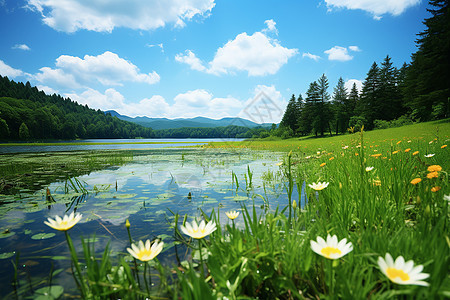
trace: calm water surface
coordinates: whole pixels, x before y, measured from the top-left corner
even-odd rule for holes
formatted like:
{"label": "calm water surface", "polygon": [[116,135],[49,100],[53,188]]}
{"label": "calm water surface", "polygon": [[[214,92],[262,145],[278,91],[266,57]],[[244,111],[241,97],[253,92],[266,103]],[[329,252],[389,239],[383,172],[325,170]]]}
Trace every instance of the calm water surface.
{"label": "calm water surface", "polygon": [[[174,244],[173,233],[173,212],[183,216],[187,214],[190,220],[201,217],[201,210],[209,215],[212,211],[219,211],[222,225],[229,222],[224,212],[231,210],[241,210],[242,205],[262,207],[264,202],[257,194],[265,198],[272,210],[278,205],[284,207],[288,202],[285,190],[280,182],[282,175],[281,167],[276,164],[283,159],[283,153],[249,151],[243,150],[238,152],[203,149],[150,150],[134,157],[132,162],[98,171],[77,178],[89,192],[84,194],[72,190],[65,192],[65,182],[53,182],[48,187],[55,202],[50,203],[46,201],[46,188],[30,194],[26,192],[11,196],[0,195],[0,298],[12,292],[10,284],[14,270],[12,264],[16,254],[20,252],[20,266],[18,271],[22,278],[26,278],[25,274],[29,274],[36,285],[39,280],[47,280],[52,265],[55,270],[62,270],[59,274],[53,278],[53,283],[64,286],[65,292],[77,293],[70,270],[69,252],[63,232],[55,231],[42,222],[48,218],[76,211],[83,214],[83,220],[69,231],[77,250],[81,250],[81,238],[88,238],[94,242],[99,255],[109,242],[114,256],[126,255],[126,249],[129,245],[125,222],[128,218],[131,224],[131,233],[134,241],[161,238],[165,243],[165,248],[158,257],[162,264],[172,266],[178,262],[188,259],[190,254],[184,246]],[[232,179],[232,171],[238,176],[239,189]],[[236,220],[237,227],[243,225],[242,214]],[[252,174],[252,188],[249,188],[248,169]],[[294,197],[298,202],[298,193],[294,190]],[[27,287],[27,282],[22,282],[23,287]]]}
{"label": "calm water surface", "polygon": [[[136,149],[136,150],[172,147],[181,147],[206,144],[210,142],[239,141],[244,139],[86,139],[84,140],[56,141],[52,141],[52,143],[59,143],[62,145],[55,145],[45,146],[37,144],[35,145],[28,145],[0,146],[0,153],[14,153],[37,152],[73,151],[84,150],[115,150]],[[87,145],[76,145],[82,143],[91,143]],[[63,143],[71,143],[71,145],[63,145]]]}

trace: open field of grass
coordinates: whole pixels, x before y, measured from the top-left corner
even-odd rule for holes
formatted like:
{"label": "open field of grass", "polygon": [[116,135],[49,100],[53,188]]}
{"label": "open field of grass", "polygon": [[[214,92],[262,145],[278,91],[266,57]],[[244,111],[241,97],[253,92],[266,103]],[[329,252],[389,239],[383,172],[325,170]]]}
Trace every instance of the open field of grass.
{"label": "open field of grass", "polygon": [[[229,148],[233,149],[244,148],[256,149],[260,150],[264,149],[278,151],[282,151],[299,150],[303,152],[308,152],[313,151],[318,148],[329,149],[351,144],[358,140],[358,135],[356,133],[352,134],[340,135],[331,137],[317,138],[311,136],[298,138],[294,138],[283,140],[279,138],[268,138],[264,139],[248,140],[240,142],[215,142],[205,146],[199,147],[214,148]],[[371,131],[365,132],[365,141],[369,143],[385,143],[396,142],[400,140],[406,141],[410,140],[414,142],[424,140],[430,141],[436,138],[443,142],[450,138],[450,119],[417,124],[395,128]]]}

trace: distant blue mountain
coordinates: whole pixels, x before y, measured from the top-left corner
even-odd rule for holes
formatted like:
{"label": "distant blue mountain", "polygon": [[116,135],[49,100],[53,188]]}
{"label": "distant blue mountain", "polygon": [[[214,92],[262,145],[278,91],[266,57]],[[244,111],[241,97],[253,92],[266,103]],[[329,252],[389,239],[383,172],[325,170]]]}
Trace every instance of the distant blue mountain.
{"label": "distant blue mountain", "polygon": [[162,129],[170,129],[188,127],[222,127],[232,125],[247,127],[251,128],[260,126],[265,127],[270,127],[272,123],[267,123],[259,124],[246,119],[235,117],[236,118],[230,117],[224,118],[217,120],[204,117],[186,118],[171,119],[163,118],[135,117],[134,118],[122,115],[113,110],[109,110],[104,113],[108,113],[120,119],[138,124],[146,127],[150,127],[155,130]]}

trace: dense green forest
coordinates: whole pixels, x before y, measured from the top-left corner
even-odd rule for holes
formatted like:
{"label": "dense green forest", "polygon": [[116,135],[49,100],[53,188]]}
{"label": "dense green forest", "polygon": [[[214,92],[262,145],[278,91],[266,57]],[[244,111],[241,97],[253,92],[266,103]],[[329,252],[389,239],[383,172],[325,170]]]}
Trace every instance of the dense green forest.
{"label": "dense green forest", "polygon": [[[256,138],[261,136],[268,132],[266,127],[260,127],[262,126],[250,128],[242,126],[228,125],[230,126],[218,127],[208,127],[210,128],[200,127],[196,128],[192,127],[187,127],[170,129],[166,129],[154,130],[154,137],[157,138],[250,138],[254,137]],[[272,128],[276,127],[276,125],[272,125]]]}
{"label": "dense green forest", "polygon": [[153,137],[152,129],[118,119],[99,110],[95,110],[55,94],[50,96],[39,90],[35,87],[31,87],[29,81],[25,84],[12,81],[5,77],[0,76],[0,139],[7,140],[52,139],[99,138],[120,138]]}
{"label": "dense green forest", "polygon": [[25,84],[12,81],[5,77],[0,76],[0,139],[5,140],[67,139],[84,138],[134,138],[138,137],[149,138],[242,138],[260,136],[261,131],[266,131],[262,128],[250,128],[242,126],[230,126],[210,128],[183,128],[155,130],[130,122],[118,119],[100,110],[91,109],[86,105],[84,106],[55,94],[50,96],[39,90],[35,87],[31,87],[29,81]]}
{"label": "dense green forest", "polygon": [[450,65],[449,61],[450,45],[449,27],[450,25],[448,1],[431,0],[430,4],[434,9],[427,9],[431,14],[430,18],[423,20],[427,30],[418,34],[417,44],[418,50],[412,56],[411,64],[405,64],[399,69],[393,66],[392,59],[388,54],[381,63],[374,62],[370,68],[364,81],[362,91],[358,92],[355,83],[349,92],[345,87],[343,78],[340,78],[331,96],[328,90],[329,84],[325,73],[318,80],[311,83],[306,93],[306,98],[292,96],[288,104],[279,129],[273,133],[285,137],[312,134],[323,135],[327,132],[337,134],[360,129],[364,125],[365,129],[384,128],[403,125],[410,123],[440,119],[449,117],[450,77]]}

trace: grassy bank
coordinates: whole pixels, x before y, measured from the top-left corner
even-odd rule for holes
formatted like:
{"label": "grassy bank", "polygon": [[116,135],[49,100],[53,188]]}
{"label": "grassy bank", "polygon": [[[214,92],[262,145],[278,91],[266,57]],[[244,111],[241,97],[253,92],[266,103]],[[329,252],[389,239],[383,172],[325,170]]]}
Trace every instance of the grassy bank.
{"label": "grassy bank", "polygon": [[[358,140],[358,133],[344,135],[321,137],[317,138],[313,136],[287,139],[283,140],[279,138],[270,137],[265,139],[256,139],[239,142],[215,142],[199,147],[212,148],[228,148],[232,149],[247,148],[258,150],[267,150],[282,151],[299,150],[307,153],[319,148],[325,149],[326,148],[332,149],[342,145],[348,145]],[[365,133],[365,140],[369,143],[383,143],[396,142],[399,140],[409,140],[414,141],[438,139],[442,141],[450,138],[450,119],[437,121],[422,123],[395,128],[369,131]]]}

